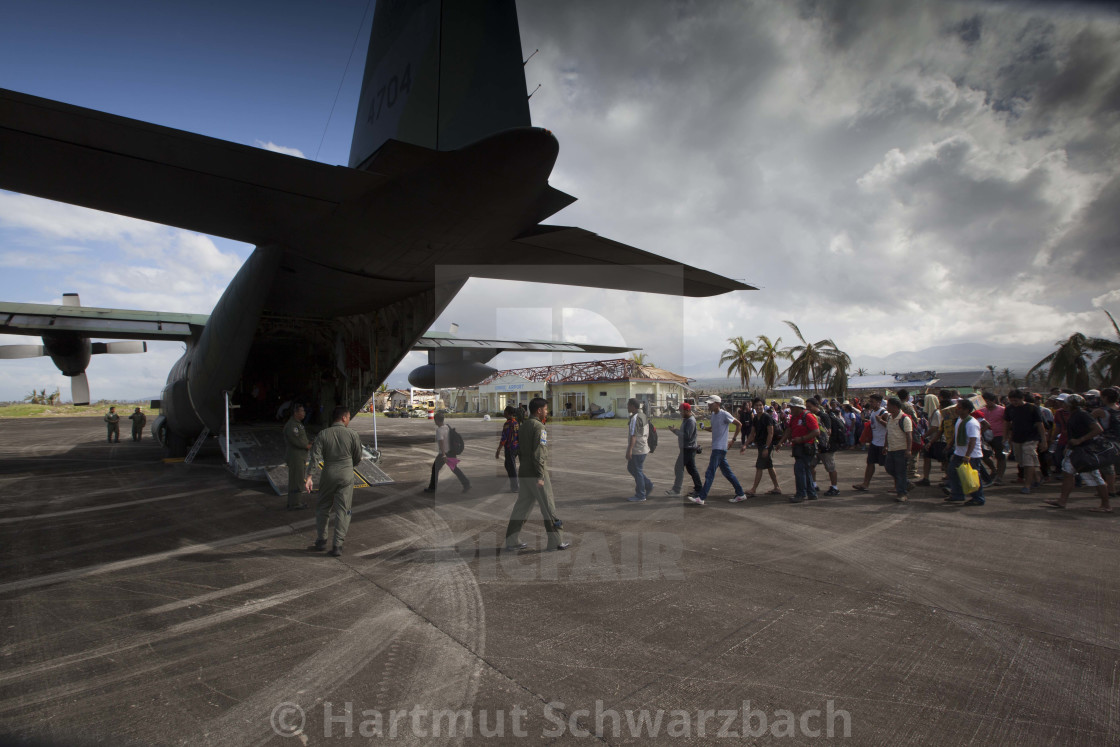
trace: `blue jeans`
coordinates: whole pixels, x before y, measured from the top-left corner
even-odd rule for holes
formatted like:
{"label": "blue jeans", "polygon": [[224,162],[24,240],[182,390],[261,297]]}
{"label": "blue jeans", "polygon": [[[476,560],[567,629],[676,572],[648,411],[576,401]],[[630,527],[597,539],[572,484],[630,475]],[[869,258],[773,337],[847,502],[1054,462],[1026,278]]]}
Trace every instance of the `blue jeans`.
{"label": "blue jeans", "polygon": [[817,490],[813,487],[812,470],[811,465],[813,457],[809,456],[799,456],[794,458],[795,494],[795,498],[808,498],[812,499],[817,497]]}
{"label": "blue jeans", "polygon": [[[967,459],[954,454],[949,461],[949,475],[950,489],[951,493],[950,498],[955,501],[961,501],[965,500],[965,496],[960,480],[957,469]],[[983,485],[977,491],[971,495],[971,499],[976,501],[982,505],[985,501],[983,491]],[[976,458],[967,460],[971,465],[975,469],[979,470],[981,463],[980,459]]]}
{"label": "blue jeans", "polygon": [[648,492],[652,490],[652,483],[644,474],[644,464],[647,454],[632,454],[631,458],[627,460],[627,471],[634,477],[635,483],[635,497],[644,498]]}
{"label": "blue jeans", "polygon": [[887,451],[885,470],[894,478],[896,493],[901,496],[907,494],[908,483],[907,466],[908,452],[905,450]]}
{"label": "blue jeans", "polygon": [[710,455],[709,464],[705,473],[704,485],[700,495],[700,500],[705,500],[712,486],[717,467],[726,479],[730,481],[737,495],[742,495],[744,492],[735,475],[732,471],[726,459],[727,451],[712,449]]}

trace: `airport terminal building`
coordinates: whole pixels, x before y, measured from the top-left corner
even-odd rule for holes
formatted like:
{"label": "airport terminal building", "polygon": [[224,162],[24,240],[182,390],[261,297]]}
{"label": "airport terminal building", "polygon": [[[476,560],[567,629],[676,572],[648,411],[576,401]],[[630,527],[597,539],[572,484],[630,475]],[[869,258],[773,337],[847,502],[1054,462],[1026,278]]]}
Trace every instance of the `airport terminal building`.
{"label": "airport terminal building", "polygon": [[626,401],[633,397],[647,404],[652,414],[661,415],[673,412],[691,391],[688,378],[653,366],[640,365],[629,359],[614,359],[499,371],[492,375],[477,386],[459,390],[454,398],[456,412],[499,413],[508,405],[526,405],[533,397],[543,397],[549,401],[551,414],[558,417],[588,414],[614,413],[621,418],[626,416]]}

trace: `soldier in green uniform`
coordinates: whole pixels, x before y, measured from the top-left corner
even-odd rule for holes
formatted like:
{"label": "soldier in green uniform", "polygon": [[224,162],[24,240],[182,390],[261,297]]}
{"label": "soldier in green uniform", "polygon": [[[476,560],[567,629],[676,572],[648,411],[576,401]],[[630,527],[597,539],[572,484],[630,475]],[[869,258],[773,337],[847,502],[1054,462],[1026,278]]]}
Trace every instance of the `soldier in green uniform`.
{"label": "soldier in green uniform", "polygon": [[141,441],[143,428],[146,424],[146,415],[142,412],[140,407],[136,407],[135,411],[129,416],[129,420],[132,421],[131,432],[133,441],[137,442]]}
{"label": "soldier in green uniform", "polygon": [[296,403],[289,421],[284,425],[285,457],[288,474],[288,483],[287,510],[298,510],[307,508],[307,504],[300,501],[298,496],[305,488],[308,455],[311,445],[302,422],[306,414],[304,406]]}
{"label": "soldier in green uniform", "polygon": [[548,539],[547,550],[564,550],[571,545],[563,540],[562,521],[556,517],[554,500],[547,465],[548,452],[547,443],[547,432],[544,427],[548,413],[548,403],[544,398],[536,397],[529,402],[530,418],[522,422],[519,428],[519,447],[521,458],[519,469],[519,491],[506,532],[505,550],[519,550],[527,547],[527,543],[519,542],[518,535],[534,504],[540,507]]}
{"label": "soldier in green uniform", "polygon": [[[350,413],[346,406],[338,406],[333,410],[331,426],[320,432],[316,438],[311,453],[311,469],[316,468],[322,459],[323,464],[319,487],[320,496],[316,508],[317,539],[310,549],[318,551],[325,549],[328,520],[332,512],[335,519],[334,540],[330,555],[336,557],[341,556],[341,549],[350,523],[354,470],[362,458],[361,442],[357,433],[349,429]],[[309,493],[312,485],[312,478],[309,474],[305,484]]]}
{"label": "soldier in green uniform", "polygon": [[107,428],[108,442],[114,442],[119,443],[119,423],[120,417],[115,411],[115,407],[110,407],[109,413],[104,418]]}

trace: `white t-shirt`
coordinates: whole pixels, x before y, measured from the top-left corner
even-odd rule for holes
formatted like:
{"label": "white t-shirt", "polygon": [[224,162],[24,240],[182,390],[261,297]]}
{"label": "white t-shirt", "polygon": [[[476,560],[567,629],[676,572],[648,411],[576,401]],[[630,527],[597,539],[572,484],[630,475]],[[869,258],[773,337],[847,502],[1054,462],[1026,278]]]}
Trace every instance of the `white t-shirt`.
{"label": "white t-shirt", "polygon": [[729,426],[735,419],[731,413],[725,410],[721,409],[711,415],[711,426],[712,436],[711,449],[726,451],[728,447]]}
{"label": "white t-shirt", "polygon": [[881,407],[871,414],[870,421],[872,425],[872,439],[871,444],[877,446],[882,447],[886,445],[886,426],[879,421],[878,416],[887,413],[886,407]]}
{"label": "white t-shirt", "polygon": [[[979,458],[982,456],[981,443],[981,427],[979,421],[974,418],[969,418],[967,421],[957,420],[954,426],[954,453],[956,456],[969,458]],[[967,444],[963,445],[957,445],[960,432],[958,431],[964,421],[966,439],[975,439],[975,444],[972,452],[966,454],[967,448]]]}

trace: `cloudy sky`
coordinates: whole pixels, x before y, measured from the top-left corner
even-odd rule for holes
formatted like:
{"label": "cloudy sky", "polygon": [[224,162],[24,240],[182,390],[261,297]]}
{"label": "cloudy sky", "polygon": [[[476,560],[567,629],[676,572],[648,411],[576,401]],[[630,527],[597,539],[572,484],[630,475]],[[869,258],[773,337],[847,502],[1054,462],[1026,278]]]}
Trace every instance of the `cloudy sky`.
{"label": "cloudy sky", "polygon": [[[792,318],[812,341],[827,336],[856,358],[965,342],[1045,346],[1075,331],[1109,334],[1101,307],[1120,310],[1120,14],[1091,5],[839,0],[835,2],[518,2],[524,54],[540,50],[525,67],[533,121],[557,134],[561,152],[551,182],[580,200],[552,219],[751,283],[762,289],[703,300],[472,280],[435,326],[441,330],[454,320],[465,335],[552,335],[554,308],[564,308],[565,337],[642,346],[656,363],[694,375],[714,372],[728,336],[793,338],[781,320]],[[7,8],[0,34],[0,86],[242,143],[339,164],[346,164],[369,23],[366,0],[262,2],[41,2]],[[207,312],[252,247],[0,191],[0,299],[48,303],[76,290],[85,305]],[[156,396],[179,348],[167,344],[144,356],[95,359],[88,372],[94,397]],[[6,361],[0,368],[0,399],[20,398],[33,387],[68,385],[47,361]],[[549,361],[499,357],[500,366]]]}

